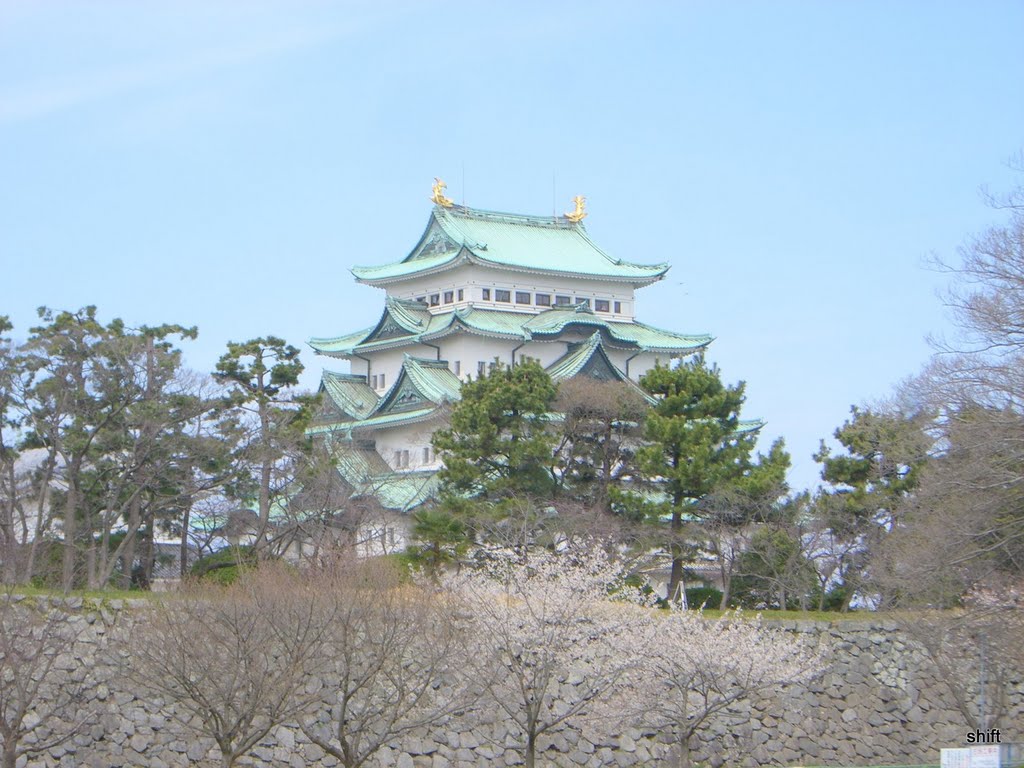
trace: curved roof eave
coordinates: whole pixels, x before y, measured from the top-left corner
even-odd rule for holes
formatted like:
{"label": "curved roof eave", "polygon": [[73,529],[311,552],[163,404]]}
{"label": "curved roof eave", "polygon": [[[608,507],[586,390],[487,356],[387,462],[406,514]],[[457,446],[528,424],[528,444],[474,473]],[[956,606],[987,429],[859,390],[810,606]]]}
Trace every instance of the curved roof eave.
{"label": "curved roof eave", "polygon": [[431,257],[419,260],[433,262],[432,266],[419,269],[408,269],[396,274],[386,274],[380,277],[373,277],[373,271],[382,272],[390,267],[395,268],[405,264],[415,264],[416,261],[395,262],[375,267],[352,267],[349,271],[356,278],[357,282],[370,285],[385,285],[419,277],[442,273],[457,268],[469,260],[469,250],[463,247],[457,251],[447,254],[442,258],[435,259]]}

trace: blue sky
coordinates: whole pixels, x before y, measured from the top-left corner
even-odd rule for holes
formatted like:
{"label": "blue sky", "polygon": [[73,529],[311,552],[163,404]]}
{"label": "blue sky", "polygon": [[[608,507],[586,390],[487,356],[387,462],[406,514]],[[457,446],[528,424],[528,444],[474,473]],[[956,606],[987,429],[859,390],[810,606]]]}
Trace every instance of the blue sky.
{"label": "blue sky", "polygon": [[[441,175],[455,201],[483,208],[542,214],[566,211],[575,193],[589,198],[588,232],[611,254],[639,262],[671,261],[669,277],[638,296],[639,319],[664,327],[716,335],[711,354],[727,380],[748,382],[747,415],[766,418],[765,440],[783,436],[794,456],[793,486],[815,483],[814,449],[846,418],[850,405],[881,398],[928,359],[927,333],[947,329],[938,291],[947,279],[924,265],[929,253],[953,259],[963,238],[998,219],[979,197],[979,186],[1003,191],[1016,181],[1004,162],[1024,146],[1024,2],[446,3],[418,2],[6,2],[0,2],[0,307],[25,335],[40,304],[68,310],[95,303],[103,316],[138,324],[198,324],[201,340],[185,348],[192,367],[210,371],[226,342],[272,333],[294,342],[352,331],[377,319],[383,293],[354,283],[347,268],[401,259],[415,243],[429,215],[430,182]],[[307,354],[308,385],[314,387],[323,362]]]}

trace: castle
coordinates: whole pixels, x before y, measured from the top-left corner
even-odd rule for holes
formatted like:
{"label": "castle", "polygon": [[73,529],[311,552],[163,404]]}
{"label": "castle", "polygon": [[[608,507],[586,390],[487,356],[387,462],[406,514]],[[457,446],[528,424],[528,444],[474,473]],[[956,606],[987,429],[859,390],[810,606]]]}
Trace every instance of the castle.
{"label": "castle", "polygon": [[374,497],[386,509],[406,513],[427,501],[436,489],[436,471],[442,466],[431,445],[431,434],[444,424],[448,405],[459,399],[460,383],[484,373],[495,360],[509,366],[528,358],[537,359],[556,382],[578,376],[634,382],[657,363],[666,364],[704,350],[712,337],[661,330],[636,320],[636,290],[663,279],[670,265],[633,263],[612,257],[591,241],[583,224],[584,198],[575,198],[575,210],[557,218],[485,211],[457,205],[444,196],[444,182],[435,180],[432,211],[423,235],[405,258],[385,265],[353,267],[356,281],[385,290],[384,310],[376,324],[343,336],[310,339],[317,354],[348,361],[350,373],[324,372],[320,389],[325,403],[310,433],[346,450],[336,451],[339,472],[357,494]]}

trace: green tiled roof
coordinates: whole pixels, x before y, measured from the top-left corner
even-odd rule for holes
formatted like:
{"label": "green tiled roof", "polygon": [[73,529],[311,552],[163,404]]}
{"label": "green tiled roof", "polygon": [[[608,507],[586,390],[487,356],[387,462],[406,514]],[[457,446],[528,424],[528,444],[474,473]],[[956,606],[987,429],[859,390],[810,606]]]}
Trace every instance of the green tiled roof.
{"label": "green tiled roof", "polygon": [[418,390],[429,400],[434,403],[453,402],[460,399],[461,387],[461,380],[449,369],[446,361],[425,360],[407,355],[404,362],[403,371],[411,380]]}
{"label": "green tiled roof", "polygon": [[610,256],[593,243],[581,223],[571,223],[563,217],[541,217],[486,211],[457,206],[446,208],[434,207],[424,234],[412,252],[402,261],[380,266],[352,268],[352,272],[359,280],[369,283],[387,283],[423,273],[447,268],[466,261],[534,272],[557,273],[642,284],[648,284],[661,278],[669,268],[665,263],[645,265],[624,261]]}
{"label": "green tiled roof", "polygon": [[335,433],[339,431],[350,432],[354,430],[368,430],[394,426],[404,423],[424,420],[437,412],[437,406],[432,406],[409,411],[390,413],[372,416],[365,419],[310,426],[306,431],[307,434],[314,435],[328,433]]}
{"label": "green tiled roof", "polygon": [[385,300],[386,308],[391,316],[398,324],[410,331],[415,332],[424,330],[431,322],[432,316],[428,308],[422,302],[411,300],[401,300],[387,295]]}
{"label": "green tiled roof", "polygon": [[581,305],[567,308],[553,308],[534,314],[470,307],[433,315],[422,330],[381,338],[376,329],[387,327],[387,318],[395,318],[395,324],[400,324],[395,314],[396,308],[409,314],[411,302],[390,301],[381,320],[373,329],[333,339],[322,338],[309,340],[312,347],[320,353],[343,357],[382,348],[408,346],[419,342],[439,339],[460,328],[476,333],[526,341],[556,337],[570,326],[601,329],[605,332],[607,341],[619,346],[652,351],[681,352],[696,351],[705,347],[713,340],[708,334],[683,334],[663,330],[638,322],[613,322],[598,315]]}
{"label": "green tiled roof", "polygon": [[[374,406],[351,420],[318,424],[307,430],[307,434],[321,434],[329,432],[340,432],[351,434],[353,430],[365,431],[395,426],[400,424],[421,421],[434,415],[439,405],[460,400],[461,381],[449,370],[445,361],[427,360],[406,355],[402,368],[392,386],[382,398],[374,400]],[[339,374],[325,374],[325,381],[322,386],[329,391],[328,377],[336,382]]]}
{"label": "green tiled roof", "polygon": [[355,347],[373,331],[375,327],[371,327],[351,333],[341,337],[325,338],[311,338],[308,343],[318,352],[329,354],[333,352],[344,350],[349,350]]}
{"label": "green tiled roof", "polygon": [[646,400],[652,404],[656,401],[652,396],[642,390],[639,385],[627,376],[611,362],[603,348],[603,340],[600,332],[595,332],[585,341],[579,344],[545,369],[552,380],[556,383],[572,378],[583,372],[590,376],[622,382],[634,389]]}
{"label": "green tiled roof", "polygon": [[350,441],[344,441],[339,447],[331,452],[331,456],[339,473],[354,487],[360,487],[373,481],[375,477],[391,474],[393,470],[375,449],[358,446]]}
{"label": "green tiled roof", "polygon": [[384,508],[406,512],[424,503],[436,493],[438,482],[435,471],[395,472],[373,448],[361,447],[349,441],[334,444],[332,454],[338,474],[352,487],[354,496],[374,497]]}
{"label": "green tiled roof", "polygon": [[741,435],[756,432],[763,428],[765,426],[766,422],[760,419],[754,419],[750,420],[739,420],[737,427],[736,433]]}
{"label": "green tiled roof", "polygon": [[600,332],[595,332],[585,341],[548,367],[546,371],[553,381],[557,383],[570,378],[577,374],[601,347],[601,336]]}
{"label": "green tiled roof", "polygon": [[333,405],[346,414],[355,419],[364,419],[376,408],[379,399],[375,391],[366,384],[366,376],[346,374],[324,371],[321,382],[321,389],[328,397]]}
{"label": "green tiled roof", "polygon": [[386,508],[404,512],[414,509],[436,495],[439,485],[437,473],[432,471],[417,471],[413,472],[395,473],[374,479],[374,493],[380,503]]}

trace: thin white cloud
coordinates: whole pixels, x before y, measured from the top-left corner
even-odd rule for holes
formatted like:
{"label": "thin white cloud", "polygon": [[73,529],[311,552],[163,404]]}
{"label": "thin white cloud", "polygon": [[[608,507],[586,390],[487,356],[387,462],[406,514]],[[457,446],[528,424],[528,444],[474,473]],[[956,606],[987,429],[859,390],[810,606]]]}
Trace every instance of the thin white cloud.
{"label": "thin white cloud", "polygon": [[0,92],[0,124],[30,121],[132,91],[154,87],[218,70],[226,69],[253,61],[323,44],[345,36],[350,30],[329,27],[315,30],[301,30],[277,34],[273,40],[246,43],[227,48],[203,50],[170,60],[144,62],[130,68],[100,71],[63,79],[38,82]]}

